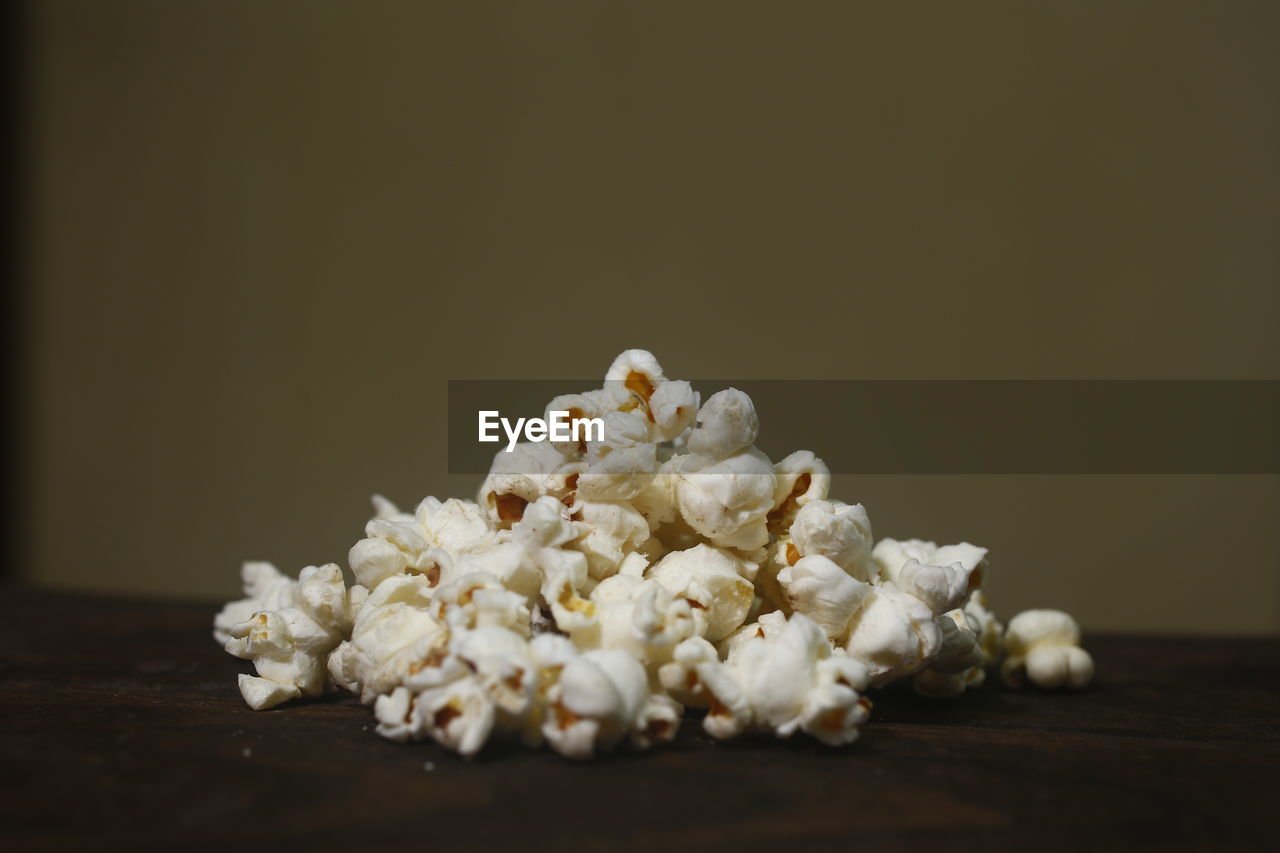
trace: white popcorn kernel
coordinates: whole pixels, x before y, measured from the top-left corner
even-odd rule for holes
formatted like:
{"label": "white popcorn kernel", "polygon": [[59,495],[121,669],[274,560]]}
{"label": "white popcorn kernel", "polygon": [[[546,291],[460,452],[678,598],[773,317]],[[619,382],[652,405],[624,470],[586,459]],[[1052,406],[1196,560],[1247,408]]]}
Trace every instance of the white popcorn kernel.
{"label": "white popcorn kernel", "polygon": [[603,390],[594,390],[579,394],[569,394],[557,396],[545,407],[543,415],[546,422],[551,423],[554,412],[566,412],[569,425],[569,439],[563,441],[549,436],[547,442],[565,457],[586,451],[587,431],[580,425],[577,439],[573,438],[573,421],[577,420],[602,418],[607,410]]}
{"label": "white popcorn kernel", "polygon": [[718,546],[751,550],[764,546],[768,543],[767,514],[772,508],[774,484],[772,466],[767,456],[753,447],[748,447],[722,459],[712,460],[694,455],[675,458],[673,468],[676,477],[674,487],[678,511],[685,522],[696,532]]}
{"label": "white popcorn kernel", "polygon": [[826,557],[841,567],[853,577],[861,581],[869,581],[876,573],[871,559],[872,543],[871,525],[865,509],[859,504],[849,505],[839,501],[815,500],[809,502],[798,511],[790,530],[790,537],[800,556],[820,555]]}
{"label": "white popcorn kernel", "polygon": [[557,629],[579,638],[581,642],[587,642],[586,637],[595,635],[599,628],[597,605],[579,593],[579,585],[575,584],[571,575],[562,571],[553,571],[546,575],[541,592],[542,597],[550,608]]}
{"label": "white popcorn kernel", "polygon": [[1001,668],[1002,679],[1011,687],[1020,687],[1027,680],[1043,689],[1067,688],[1080,689],[1088,685],[1093,678],[1094,666],[1091,656],[1079,646],[1081,636],[1079,626],[1069,614],[1059,610],[1038,609],[1021,612],[1010,620],[1004,638],[1006,658]]}
{"label": "white popcorn kernel", "polygon": [[585,586],[588,578],[588,561],[584,553],[567,548],[581,533],[580,528],[567,518],[568,509],[552,497],[543,497],[527,508],[522,519],[512,530],[512,541],[523,546],[544,575],[544,596],[546,584],[554,579],[556,583],[563,581],[575,592]]}
{"label": "white popcorn kernel", "polygon": [[[674,598],[668,590],[656,581],[627,579],[630,583],[622,584],[604,582],[593,591],[592,600],[599,608],[596,630],[584,635],[577,633],[571,635],[580,648],[622,649],[647,666],[656,666],[670,660],[675,645],[694,635],[698,627],[689,601]],[[621,576],[610,580],[619,582]]]}
{"label": "white popcorn kernel", "polygon": [[630,738],[631,745],[638,749],[647,749],[659,743],[673,741],[678,732],[683,710],[679,704],[669,697],[660,693],[649,694],[633,723]]}
{"label": "white popcorn kernel", "polygon": [[648,401],[652,419],[652,428],[653,438],[659,442],[671,441],[686,431],[694,424],[698,411],[698,397],[688,381],[664,381],[656,389]]}
{"label": "white popcorn kernel", "polygon": [[335,647],[328,657],[326,667],[333,685],[358,695],[360,691],[360,687],[355,654],[349,640],[344,640]]}
{"label": "white popcorn kernel", "polygon": [[931,609],[918,599],[900,591],[891,584],[872,586],[863,606],[853,618],[845,647],[850,656],[865,663],[871,675],[871,686],[881,686],[901,677],[913,674],[926,666],[941,647],[941,636]]}
{"label": "white popcorn kernel", "polygon": [[[697,415],[697,422],[688,439],[687,446],[690,453],[712,460],[724,459],[754,444],[759,432],[759,420],[750,396],[737,389],[729,388],[712,395],[701,407]],[[772,494],[773,482],[769,487]]]}
{"label": "white popcorn kernel", "polygon": [[[285,691],[267,691],[258,681],[242,682],[242,693],[251,707],[267,707],[291,697],[285,695],[296,689],[296,696],[315,697],[322,693],[326,685],[325,660],[352,628],[347,594],[341,571],[335,564],[320,567],[307,567],[300,574],[299,581],[288,587],[291,603],[278,610],[259,610],[229,629],[224,649],[235,656],[253,661],[258,677],[281,685]],[[255,575],[272,584],[274,591],[283,595],[285,589],[274,576],[260,568],[254,568]]]}
{"label": "white popcorn kernel", "polygon": [[[521,635],[502,627],[485,626],[456,632],[447,652],[427,661],[405,679],[403,688],[414,694],[413,713],[405,723],[464,755],[473,755],[481,748],[492,732],[520,734],[529,745],[536,745],[539,739],[528,737],[532,721],[541,719],[538,703],[542,701],[542,671],[559,663],[543,659],[548,655],[558,653],[555,644],[544,641],[531,645]],[[541,657],[533,653],[533,649],[540,649]]]}
{"label": "white popcorn kernel", "polygon": [[969,626],[963,611],[957,610],[938,617],[936,621],[941,636],[940,649],[929,668],[946,673],[962,673],[975,666],[984,664],[985,657],[977,639],[976,633]]}
{"label": "white popcorn kernel", "polygon": [[528,643],[521,634],[502,627],[488,626],[462,633],[453,644],[451,654],[463,662],[494,705],[505,730],[517,730],[521,716],[528,712],[536,693],[538,676],[528,654]]}
{"label": "white popcorn kernel", "polygon": [[449,638],[449,629],[431,616],[431,589],[425,576],[402,576],[386,579],[368,598],[356,617],[349,645],[329,657],[328,669],[335,682],[357,693],[365,704],[372,703],[378,695],[390,692],[426,660],[443,652]]}
{"label": "white popcorn kernel", "polygon": [[485,744],[494,728],[495,710],[493,703],[480,685],[473,678],[463,678],[418,693],[413,702],[413,714],[417,717],[419,726],[438,743],[466,757],[474,756]]}
{"label": "white popcorn kernel", "polygon": [[647,413],[649,400],[659,385],[666,381],[661,366],[649,351],[638,349],[628,349],[615,358],[605,375],[604,399],[608,408],[626,411],[639,408]]}
{"label": "white popcorn kernel", "polygon": [[579,475],[588,467],[584,462],[565,458],[556,447],[547,442],[520,442],[510,451],[502,450],[495,453],[490,470],[478,493],[478,505],[484,508],[490,524],[496,529],[509,528],[522,518],[525,506],[541,497],[549,495],[565,502],[576,487]]}
{"label": "white popcorn kernel", "polygon": [[544,634],[534,637],[529,643],[529,654],[531,659],[539,669],[560,669],[577,655],[577,650],[571,641],[565,636],[554,634]]}
{"label": "white popcorn kernel", "polygon": [[800,554],[788,536],[784,534],[773,541],[766,549],[766,558],[761,564],[753,581],[756,595],[761,598],[764,611],[779,610],[788,616],[791,612],[791,605],[786,593],[778,579],[778,574],[787,567],[795,564],[800,558]]}
{"label": "white popcorn kernel", "polygon": [[792,566],[787,566],[778,573],[777,580],[785,591],[793,610],[810,618],[833,640],[844,635],[854,614],[861,608],[871,589],[870,585],[856,579],[827,557],[816,554],[801,558]]}
{"label": "white popcorn kernel", "polygon": [[669,553],[647,571],[647,576],[661,584],[674,598],[687,600],[693,609],[693,617],[701,635],[713,643],[726,637],[744,622],[752,603],[753,593],[751,584],[739,573],[739,561],[725,551],[705,545],[698,545],[691,549]]}
{"label": "white popcorn kernel", "polygon": [[550,709],[543,726],[543,734],[554,749],[569,758],[589,758],[599,752],[608,750],[633,731],[633,726],[648,697],[647,677],[642,665],[626,652],[615,650],[596,650],[579,655],[565,665],[557,682],[548,693]]}
{"label": "white popcorn kernel", "polygon": [[227,603],[215,617],[213,634],[218,643],[225,646],[231,637],[230,633],[233,627],[247,620],[257,611],[277,611],[292,606],[296,600],[296,581],[283,574],[270,562],[250,561],[242,564],[241,575],[246,598]]}
{"label": "white popcorn kernel", "polygon": [[535,635],[529,642],[527,650],[529,661],[537,675],[534,699],[522,721],[520,734],[522,740],[527,746],[534,747],[542,745],[544,738],[542,729],[547,720],[549,707],[548,696],[553,687],[557,684],[564,667],[580,653],[569,637],[551,633]]}
{"label": "white popcorn kernel", "polygon": [[955,544],[942,546],[937,549],[932,562],[938,565],[948,565],[959,564],[968,579],[968,588],[971,590],[980,588],[984,579],[987,562],[988,549],[973,545],[967,542],[962,542]]}
{"label": "white popcorn kernel", "polygon": [[530,616],[527,598],[504,587],[496,576],[481,571],[462,576],[435,591],[431,600],[431,614],[436,621],[446,625],[453,631],[469,630],[489,626],[506,628],[528,636]]}
{"label": "white popcorn kernel", "polygon": [[607,606],[617,603],[628,602],[644,582],[643,573],[639,575],[631,575],[618,573],[602,581],[594,587],[590,594],[590,600],[599,606]]}
{"label": "white popcorn kernel", "polygon": [[[617,575],[639,578],[643,577],[651,561],[640,550],[626,555],[619,565]],[[645,543],[640,546],[643,547]]]}
{"label": "white popcorn kernel", "polygon": [[674,521],[677,514],[677,503],[675,493],[675,484],[676,478],[672,472],[672,463],[668,462],[663,464],[655,475],[649,478],[642,489],[630,499],[630,505],[646,519],[651,531],[657,530],[660,526]]}
{"label": "white popcorn kernel", "polygon": [[793,453],[774,464],[776,478],[773,505],[767,517],[768,527],[771,533],[778,534],[790,528],[798,511],[811,501],[824,500],[828,497],[831,480],[830,472],[825,463],[811,452],[802,450]]}
{"label": "white popcorn kernel", "polygon": [[752,638],[769,639],[775,638],[786,627],[788,614],[778,611],[773,611],[759,616],[756,621],[745,624],[716,645],[721,659],[727,659],[735,654],[736,650],[747,640]]}
{"label": "white popcorn kernel", "polygon": [[650,536],[649,524],[641,514],[624,503],[583,501],[576,504],[574,517],[580,521],[581,534],[569,547],[579,551],[587,557],[588,575],[593,579],[602,580],[616,573],[627,555],[635,552]]}
{"label": "white popcorn kernel", "polygon": [[831,647],[822,630],[803,614],[796,613],[788,620],[785,629],[771,638],[749,638],[736,647],[727,662],[741,685],[751,705],[756,726],[769,729],[778,737],[789,737],[801,728],[829,743],[848,743],[856,736],[856,728],[865,718],[869,704],[860,701],[857,691],[868,684],[868,671],[863,665],[843,655],[834,660]]}
{"label": "white popcorn kernel", "polygon": [[418,506],[417,518],[431,545],[443,549],[451,555],[457,555],[486,546],[494,541],[493,532],[482,509],[475,503],[454,498],[450,498],[442,504],[433,507],[424,502]]}
{"label": "white popcorn kernel", "polygon": [[306,567],[300,572],[297,589],[299,610],[316,626],[326,634],[321,641],[330,649],[337,641],[336,636],[350,634],[352,622],[347,589],[341,570],[335,563],[317,567]]}
{"label": "white popcorn kernel", "polygon": [[479,572],[495,576],[502,586],[530,600],[537,596],[542,582],[542,573],[534,559],[521,543],[510,541],[496,544],[491,547],[463,554],[449,573],[450,581],[465,575]]}
{"label": "white popcorn kernel", "polygon": [[544,548],[558,548],[574,540],[580,532],[568,518],[568,509],[558,501],[550,497],[543,497],[526,509],[520,522],[513,529],[513,541],[518,542],[532,551]]}
{"label": "white popcorn kernel", "polygon": [[939,547],[934,542],[915,539],[902,541],[886,538],[878,542],[872,552],[872,559],[877,565],[881,577],[901,587],[900,574],[907,563],[914,560],[922,565],[949,566],[958,564],[965,577],[968,590],[976,589],[981,586],[986,566],[987,549],[965,542]]}
{"label": "white popcorn kernel", "polygon": [[978,644],[984,655],[984,664],[993,664],[1002,653],[1002,640],[1004,628],[987,606],[986,594],[980,589],[975,589],[970,595],[963,608],[965,619],[969,626],[975,633]]}
{"label": "white popcorn kernel", "polygon": [[861,725],[868,720],[871,702],[858,694],[867,686],[867,671],[863,665],[844,655],[834,655],[817,661],[815,667],[815,683],[806,695],[801,716],[801,730],[830,746],[846,745],[856,740]]}
{"label": "white popcorn kernel", "polygon": [[389,694],[378,696],[374,706],[374,713],[377,721],[376,732],[383,737],[401,743],[411,740],[417,740],[425,735],[425,730],[420,719],[413,713],[414,697],[409,690],[402,686],[396,688]]}
{"label": "white popcorn kernel", "polygon": [[358,540],[348,553],[348,564],[359,583],[369,588],[374,588],[383,580],[402,571],[410,565],[410,557],[390,540],[374,537]]}
{"label": "white popcorn kernel", "polygon": [[897,574],[896,586],[925,603],[938,615],[957,608],[967,595],[967,574],[959,562],[949,565],[923,565],[914,559],[909,559]]}
{"label": "white popcorn kernel", "polygon": [[703,638],[694,637],[682,642],[675,648],[672,661],[663,665],[659,671],[660,683],[676,700],[692,707],[708,709],[703,721],[704,731],[718,739],[727,739],[738,736],[748,728],[752,721],[751,704],[732,673],[720,659],[716,649]]}
{"label": "white popcorn kernel", "polygon": [[302,693],[297,687],[242,673],[238,677],[239,690],[245,702],[254,710],[266,710],[285,702],[299,697]]}
{"label": "white popcorn kernel", "polygon": [[407,522],[414,520],[414,514],[403,512],[390,500],[379,494],[375,494],[370,497],[374,510],[374,519]]}
{"label": "white popcorn kernel", "polygon": [[658,469],[656,446],[649,442],[649,424],[637,415],[627,412],[611,412],[604,416],[604,440],[589,443],[587,447],[587,465],[576,481],[576,495],[579,500],[594,501],[619,501],[628,500],[640,492]]}

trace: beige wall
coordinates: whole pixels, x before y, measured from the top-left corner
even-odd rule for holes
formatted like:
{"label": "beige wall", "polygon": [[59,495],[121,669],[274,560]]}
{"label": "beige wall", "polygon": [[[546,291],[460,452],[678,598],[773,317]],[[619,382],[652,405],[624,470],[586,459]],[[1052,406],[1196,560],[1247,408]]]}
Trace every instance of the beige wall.
{"label": "beige wall", "polygon": [[[471,493],[477,479],[444,476],[443,413],[446,379],[596,375],[623,346],[652,347],[674,375],[830,378],[1280,378],[1280,251],[1275,238],[1280,191],[1279,6],[1268,3],[889,4],[84,2],[37,2],[31,12],[28,385],[23,421],[29,437],[25,579],[57,586],[205,596],[232,595],[241,558],[268,558],[289,569],[343,557],[365,521],[370,491],[410,504],[425,493]],[[993,594],[1002,613],[1041,603],[1069,607],[1091,628],[1255,632],[1280,630],[1280,485],[1275,477],[840,477],[838,495],[867,504],[879,534],[972,539],[993,548]]]}

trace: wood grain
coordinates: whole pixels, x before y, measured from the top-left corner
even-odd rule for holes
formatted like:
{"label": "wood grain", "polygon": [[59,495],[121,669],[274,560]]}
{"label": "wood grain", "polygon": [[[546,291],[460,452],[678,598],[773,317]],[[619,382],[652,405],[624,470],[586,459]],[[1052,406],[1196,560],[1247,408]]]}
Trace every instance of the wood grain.
{"label": "wood grain", "polygon": [[1080,694],[1011,693],[991,684],[952,703],[929,703],[901,690],[876,694],[872,720],[854,746],[831,751],[806,740],[715,743],[691,720],[673,745],[584,765],[510,746],[491,746],[475,761],[462,760],[431,743],[397,746],[375,735],[371,713],[351,698],[335,698],[263,712],[249,711],[237,693],[234,676],[248,665],[224,654],[209,636],[213,605],[119,599],[8,589],[0,599],[0,711],[3,715],[3,827],[4,849],[168,849],[283,845],[287,849],[365,847],[490,851],[502,844],[536,850],[724,850],[793,844],[799,849],[1278,849],[1280,836],[1273,822],[1280,757],[1277,733],[1280,639],[1087,638],[1099,666],[1096,686]]}

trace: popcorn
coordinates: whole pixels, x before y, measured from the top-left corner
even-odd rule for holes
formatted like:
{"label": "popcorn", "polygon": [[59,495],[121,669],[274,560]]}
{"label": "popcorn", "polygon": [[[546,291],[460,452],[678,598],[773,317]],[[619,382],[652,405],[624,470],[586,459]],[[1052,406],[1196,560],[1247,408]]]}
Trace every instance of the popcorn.
{"label": "popcorn", "polygon": [[695,617],[695,611],[689,599],[676,597],[656,579],[642,580],[620,575],[598,585],[591,596],[598,609],[597,629],[592,635],[581,631],[571,635],[580,648],[622,649],[647,666],[653,667],[669,661],[677,644],[693,635],[705,624]]}
{"label": "popcorn", "polygon": [[958,566],[957,570],[963,574],[969,588],[976,589],[981,587],[986,563],[987,549],[972,545],[966,542],[939,547],[935,543],[921,540],[906,540],[902,541],[886,538],[876,544],[871,555],[883,578],[898,584],[901,571],[909,561],[913,560],[925,566]]}
{"label": "popcorn", "polygon": [[266,562],[244,562],[241,571],[242,582],[246,598],[227,603],[214,618],[214,638],[221,645],[225,645],[231,638],[231,631],[235,626],[248,620],[256,611],[277,611],[293,605],[296,599],[296,581],[282,574],[273,564]]}
{"label": "popcorn", "polygon": [[687,381],[666,381],[658,386],[648,401],[653,423],[652,429],[654,438],[660,442],[672,441],[681,435],[693,425],[699,408],[698,396]]}
{"label": "popcorn", "polygon": [[860,610],[871,591],[871,586],[852,577],[833,561],[819,554],[799,558],[793,566],[787,566],[778,573],[777,579],[784,589],[794,611],[805,615],[823,629],[829,639],[834,640],[844,635],[854,614]]}
{"label": "popcorn", "polygon": [[506,588],[496,576],[483,572],[475,572],[463,576],[435,591],[431,599],[431,613],[436,622],[447,625],[451,631],[469,630],[493,626],[509,629],[525,636],[529,634],[530,613],[525,596]]}
{"label": "popcorn", "polygon": [[641,408],[647,414],[649,401],[658,386],[666,380],[660,365],[650,352],[640,349],[629,349],[620,354],[610,366],[605,375],[604,397],[609,408],[625,411]]}
{"label": "popcorn", "polygon": [[1082,687],[1094,670],[1074,619],[1061,611],[1027,611],[1002,628],[986,594],[987,550],[966,542],[942,546],[920,539],[874,541],[867,510],[830,497],[831,473],[811,451],[795,451],[775,464],[755,446],[761,424],[749,395],[730,387],[703,399],[689,382],[668,378],[652,352],[626,350],[608,367],[602,387],[556,397],[544,410],[599,420],[606,428],[575,437],[516,443],[498,452],[473,501],[427,497],[410,513],[375,494],[372,517],[347,555],[356,583],[348,588],[337,564],[306,568],[293,580],[265,562],[242,566],[245,597],[224,606],[214,619],[214,637],[232,654],[252,662],[255,674],[239,674],[239,691],[250,708],[264,709],[340,687],[372,707],[379,735],[402,742],[429,738],[464,756],[475,756],[492,738],[511,738],[576,759],[594,757],[624,745],[643,750],[675,738],[686,707],[700,713],[702,728],[718,740],[759,732],[787,738],[801,732],[833,747],[853,742],[870,713],[866,692],[905,678],[921,696],[953,699],[985,682],[987,668],[999,663],[1006,684]]}
{"label": "popcorn", "polygon": [[703,544],[687,550],[669,553],[647,571],[647,576],[658,582],[672,595],[689,602],[699,635],[714,643],[726,637],[744,622],[752,601],[752,586],[740,573],[741,562],[725,551]]}
{"label": "popcorn", "polygon": [[1005,660],[1001,668],[1002,679],[1011,687],[1020,687],[1028,680],[1039,688],[1049,689],[1064,687],[1080,690],[1091,682],[1094,674],[1094,663],[1088,652],[1079,647],[1080,627],[1069,614],[1056,610],[1040,609],[1024,611],[1011,619],[1004,636]]}
{"label": "popcorn", "polygon": [[[730,388],[712,395],[698,412],[697,424],[688,439],[687,448],[691,454],[711,460],[722,460],[754,444],[759,432],[759,420],[750,397],[736,389]],[[775,483],[769,482],[771,492]]]}
{"label": "popcorn", "polygon": [[496,531],[490,527],[486,516],[476,503],[452,498],[441,504],[433,498],[427,498],[418,507],[416,513],[417,520],[424,530],[431,545],[442,549],[454,556],[484,547],[497,541]]}
{"label": "popcorn", "polygon": [[674,489],[677,509],[685,523],[695,532],[717,546],[752,550],[768,543],[767,515],[771,508],[773,495],[772,468],[767,456],[751,447],[720,460],[710,460],[694,455],[679,457],[675,467]]}
{"label": "popcorn", "polygon": [[768,515],[768,525],[771,533],[777,534],[790,528],[798,511],[811,501],[827,499],[830,487],[831,479],[829,470],[824,462],[809,451],[796,451],[774,464],[775,479],[774,506]]}
{"label": "popcorn", "polygon": [[506,529],[521,519],[526,506],[544,496],[549,495],[563,502],[570,500],[582,473],[588,467],[585,462],[566,459],[557,446],[549,442],[520,442],[510,451],[495,454],[491,469],[480,489],[477,500],[495,529]]}
{"label": "popcorn", "polygon": [[941,648],[942,637],[930,607],[918,599],[899,590],[891,583],[871,586],[862,606],[854,617],[845,644],[847,652],[867,666],[873,686],[882,686],[898,678],[913,674],[926,666]]}
{"label": "popcorn", "polygon": [[986,657],[979,643],[976,631],[969,626],[969,621],[963,610],[956,610],[938,618],[936,622],[942,637],[939,650],[931,665],[913,677],[912,685],[916,692],[929,698],[948,699],[960,696],[971,686],[976,686],[982,682],[985,672],[983,668]]}
{"label": "popcorn", "polygon": [[876,574],[871,560],[872,540],[870,521],[864,508],[859,504],[850,506],[839,501],[813,500],[805,504],[797,513],[790,530],[790,538],[800,556],[821,555],[837,564],[853,577],[864,582],[869,580]]}
{"label": "popcorn", "polygon": [[608,501],[628,500],[641,491],[656,472],[658,467],[656,446],[650,442],[649,424],[641,417],[629,412],[611,412],[604,416],[604,439],[587,445],[587,464],[576,482],[577,496],[583,500]]}
{"label": "popcorn", "polygon": [[349,640],[335,647],[328,660],[328,670],[335,683],[357,694],[366,705],[401,684],[410,673],[438,654],[449,641],[449,629],[431,614],[431,588],[425,576],[394,576],[382,582],[363,604],[354,622]]}
{"label": "popcorn", "polygon": [[753,718],[751,704],[735,676],[721,660],[715,647],[701,637],[693,637],[681,643],[675,650],[672,661],[660,668],[660,683],[676,700],[693,707],[706,708],[707,713],[703,720],[704,731],[719,739],[728,739],[739,735],[749,727]]}
{"label": "popcorn", "polygon": [[779,737],[789,737],[800,729],[831,745],[847,744],[857,738],[857,728],[868,717],[869,705],[858,694],[868,683],[867,667],[847,656],[834,654],[824,632],[806,616],[797,613],[789,619],[785,629],[772,638],[751,637],[736,648],[728,662],[750,703],[755,726],[770,730]]}
{"label": "popcorn", "polygon": [[574,516],[580,523],[581,534],[569,547],[579,551],[587,557],[588,575],[593,579],[602,580],[616,573],[625,557],[634,552],[650,538],[650,527],[644,516],[626,503],[602,502],[584,500],[575,504]]}
{"label": "popcorn", "polygon": [[645,670],[635,658],[622,650],[597,650],[583,653],[565,665],[556,684],[548,692],[549,714],[543,725],[543,734],[554,749],[569,758],[590,758],[598,752],[610,749],[625,737],[647,728],[651,720],[644,713],[649,703],[649,689]]}
{"label": "popcorn", "polygon": [[[340,569],[334,564],[303,569],[296,583],[281,583],[278,572],[268,564],[249,564],[244,572],[249,600],[259,607],[269,599],[279,609],[259,609],[229,628],[224,648],[235,656],[253,661],[258,677],[242,677],[239,682],[242,695],[254,710],[266,709],[292,698],[320,696],[324,686],[326,658],[351,628],[351,617],[347,592]],[[247,606],[244,602],[237,602],[224,609],[215,622],[225,625],[242,613]],[[259,599],[254,592],[263,593]]]}

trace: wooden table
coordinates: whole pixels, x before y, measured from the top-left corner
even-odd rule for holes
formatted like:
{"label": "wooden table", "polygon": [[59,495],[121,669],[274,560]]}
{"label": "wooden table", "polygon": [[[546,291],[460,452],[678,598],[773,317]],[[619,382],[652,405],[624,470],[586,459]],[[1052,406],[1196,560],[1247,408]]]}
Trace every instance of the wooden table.
{"label": "wooden table", "polygon": [[375,735],[371,713],[349,696],[254,713],[239,699],[234,676],[248,665],[221,652],[209,634],[214,605],[134,600],[8,589],[0,601],[3,737],[3,849],[151,848],[294,849],[380,845],[428,850],[669,850],[795,849],[1018,848],[1280,849],[1274,814],[1280,807],[1280,702],[1280,639],[1087,638],[1098,665],[1098,684],[1082,694],[1011,693],[991,684],[954,703],[931,703],[899,690],[876,695],[872,721],[852,748],[829,751],[804,738],[717,744],[690,721],[674,745],[579,765],[545,752],[490,746],[477,760],[463,761],[430,742],[402,747]]}

